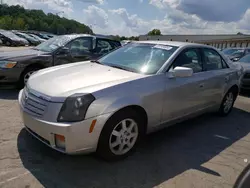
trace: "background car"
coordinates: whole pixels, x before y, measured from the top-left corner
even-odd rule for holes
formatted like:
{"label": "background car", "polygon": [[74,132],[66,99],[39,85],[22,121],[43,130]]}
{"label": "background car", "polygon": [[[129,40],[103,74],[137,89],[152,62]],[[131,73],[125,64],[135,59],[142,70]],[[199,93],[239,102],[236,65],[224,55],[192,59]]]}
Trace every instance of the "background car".
{"label": "background car", "polygon": [[247,54],[247,55],[238,60],[238,62],[236,63],[238,63],[242,66],[244,70],[244,74],[241,80],[241,89],[244,90],[248,90],[249,92],[250,88],[250,54]]}
{"label": "background car", "polygon": [[242,57],[249,53],[250,53],[250,48],[228,48],[222,51],[229,59],[233,61],[237,61]]}
{"label": "background car", "polygon": [[27,40],[30,44],[31,45],[35,46],[41,43],[39,40],[25,33],[20,32],[16,31],[13,31],[14,34]]}
{"label": "background car", "polygon": [[31,35],[30,36],[35,38],[36,39],[40,41],[40,43],[47,41],[46,39],[41,38],[38,36],[34,34],[30,33],[27,35]]}
{"label": "background car", "polygon": [[123,158],[130,154],[144,135],[159,129],[207,112],[217,112],[224,117],[231,112],[239,91],[239,82],[242,72],[241,66],[230,61],[213,48],[203,45],[181,42],[140,41],[131,43],[121,47],[103,56],[97,60],[80,62],[67,65],[63,65],[38,71],[31,76],[26,86],[19,94],[20,111],[26,128],[31,134],[50,147],[58,151],[69,154],[97,152],[103,158],[109,160],[115,160]]}
{"label": "background car", "polygon": [[0,38],[2,41],[4,45],[9,46],[22,46],[29,45],[29,42],[26,40],[16,35],[10,31],[2,30],[0,30]]}
{"label": "background car", "polygon": [[21,88],[25,85],[31,74],[38,70],[49,67],[59,65],[82,61],[87,60],[93,60],[121,46],[120,42],[102,37],[95,36],[91,35],[83,35],[80,34],[76,35],[63,35],[54,37],[48,40],[33,48],[25,49],[21,50],[11,51],[7,53],[0,53],[0,83],[17,83],[18,87]]}

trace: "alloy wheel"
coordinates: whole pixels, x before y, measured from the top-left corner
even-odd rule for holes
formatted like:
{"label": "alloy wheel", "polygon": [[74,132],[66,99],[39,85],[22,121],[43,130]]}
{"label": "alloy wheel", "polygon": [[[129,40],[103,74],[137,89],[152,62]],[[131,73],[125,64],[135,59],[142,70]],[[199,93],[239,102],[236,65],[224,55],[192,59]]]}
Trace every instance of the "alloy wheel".
{"label": "alloy wheel", "polygon": [[116,155],[123,155],[125,154],[132,149],[136,142],[138,137],[139,132],[138,131],[138,124],[132,119],[124,119],[116,125],[111,133],[109,141],[109,146],[111,151]]}
{"label": "alloy wheel", "polygon": [[234,102],[234,94],[231,92],[230,91],[227,95],[225,100],[223,106],[224,113],[228,113],[232,107]]}
{"label": "alloy wheel", "polygon": [[25,86],[27,82],[30,77],[35,71],[31,71],[27,72],[24,76],[24,84]]}

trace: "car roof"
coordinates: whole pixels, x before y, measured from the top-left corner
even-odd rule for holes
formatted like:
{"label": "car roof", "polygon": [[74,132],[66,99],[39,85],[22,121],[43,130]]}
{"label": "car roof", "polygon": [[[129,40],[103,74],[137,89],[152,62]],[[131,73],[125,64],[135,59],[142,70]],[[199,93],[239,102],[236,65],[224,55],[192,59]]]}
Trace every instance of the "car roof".
{"label": "car roof", "polygon": [[63,36],[67,36],[73,39],[75,38],[82,37],[93,37],[105,39],[120,42],[107,36],[99,35],[84,34],[67,34],[65,35],[61,35]]}
{"label": "car roof", "polygon": [[208,47],[213,48],[210,46],[201,44],[193,43],[184,42],[172,41],[157,41],[152,40],[148,41],[131,41],[133,42],[145,44],[154,44],[165,45],[169,45],[178,47],[189,46],[205,47]]}

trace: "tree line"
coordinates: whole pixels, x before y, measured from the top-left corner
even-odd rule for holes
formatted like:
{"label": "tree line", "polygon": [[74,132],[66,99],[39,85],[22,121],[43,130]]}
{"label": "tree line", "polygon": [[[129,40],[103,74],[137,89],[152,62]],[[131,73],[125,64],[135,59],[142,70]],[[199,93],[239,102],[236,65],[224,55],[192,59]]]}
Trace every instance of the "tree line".
{"label": "tree line", "polygon": [[[66,18],[50,13],[46,14],[41,10],[33,10],[25,9],[21,6],[17,5],[13,6],[9,6],[5,4],[0,4],[0,28],[8,30],[34,30],[48,32],[60,35],[60,34],[83,33],[94,34],[91,28],[84,24],[78,22],[74,20],[70,20]],[[134,36],[128,37],[116,35],[109,35],[118,41],[125,40],[139,40],[139,36]],[[147,34],[149,35],[162,35],[159,29],[154,29]]]}
{"label": "tree line", "polygon": [[5,4],[1,4],[3,5],[0,5],[0,27],[1,29],[12,30],[33,30],[49,32],[54,34],[58,34],[81,33],[86,33],[93,34],[93,32],[89,27],[74,20],[70,20],[65,18],[62,18],[57,15],[50,13],[46,14],[41,10],[31,10],[25,9],[22,7],[18,5],[14,6],[9,6]]}

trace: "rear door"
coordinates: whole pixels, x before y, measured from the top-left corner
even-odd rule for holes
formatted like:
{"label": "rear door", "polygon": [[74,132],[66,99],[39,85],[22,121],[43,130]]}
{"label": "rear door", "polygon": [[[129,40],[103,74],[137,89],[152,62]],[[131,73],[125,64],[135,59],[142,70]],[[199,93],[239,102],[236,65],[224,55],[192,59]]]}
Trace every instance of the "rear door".
{"label": "rear door", "polygon": [[211,48],[202,48],[203,68],[204,85],[206,86],[206,90],[204,90],[203,94],[205,98],[207,105],[207,106],[211,106],[220,104],[226,88],[230,80],[232,72],[224,60],[217,51]]}
{"label": "rear door", "polygon": [[55,56],[54,59],[54,64],[57,65],[65,64],[69,63],[76,62],[84,61],[92,59],[92,50],[91,52],[92,46],[92,37],[81,37],[83,38],[78,38],[73,40],[66,45],[64,46],[69,49],[69,53],[67,54],[60,54],[60,49],[58,52]]}
{"label": "rear door", "polygon": [[96,41],[96,48],[94,50],[94,55],[93,53],[94,58],[97,58],[102,56],[112,51],[116,48],[117,48],[117,44],[113,43],[113,41],[106,39],[97,38]]}

